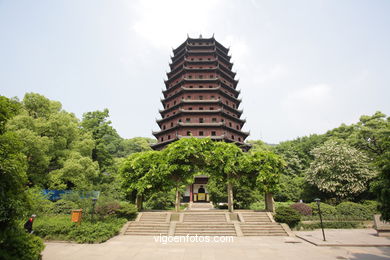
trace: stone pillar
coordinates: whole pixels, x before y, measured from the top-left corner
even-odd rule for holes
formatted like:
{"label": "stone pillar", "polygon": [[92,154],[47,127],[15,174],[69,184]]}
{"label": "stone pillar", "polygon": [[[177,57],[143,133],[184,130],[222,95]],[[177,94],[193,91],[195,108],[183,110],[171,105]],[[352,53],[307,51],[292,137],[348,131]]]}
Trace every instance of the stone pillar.
{"label": "stone pillar", "polygon": [[273,194],[269,192],[267,193],[265,193],[265,210],[269,212],[275,212],[275,205],[273,197]]}

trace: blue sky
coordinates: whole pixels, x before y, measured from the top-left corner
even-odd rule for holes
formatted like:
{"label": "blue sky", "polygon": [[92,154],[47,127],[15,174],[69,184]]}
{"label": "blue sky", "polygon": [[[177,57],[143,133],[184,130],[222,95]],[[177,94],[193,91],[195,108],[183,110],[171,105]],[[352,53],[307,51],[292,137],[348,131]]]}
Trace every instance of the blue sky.
{"label": "blue sky", "polygon": [[193,37],[201,35],[208,37],[214,33],[217,40],[230,49],[241,92],[243,116],[248,121],[244,129],[251,132],[249,139],[261,139],[271,144],[314,133],[322,133],[343,123],[349,124],[358,121],[360,115],[371,114],[379,110],[390,115],[390,1],[327,0],[286,1],[242,1],[232,0],[164,1],[84,0],[30,1],[0,0],[0,94],[10,97],[15,96],[22,98],[26,92],[36,92],[61,102],[66,110],[74,113],[80,118],[84,112],[108,108],[114,126],[122,137],[151,136],[151,132],[158,129],[155,119],[159,118],[158,109],[162,107],[160,101],[172,48],[182,44],[188,33]]}

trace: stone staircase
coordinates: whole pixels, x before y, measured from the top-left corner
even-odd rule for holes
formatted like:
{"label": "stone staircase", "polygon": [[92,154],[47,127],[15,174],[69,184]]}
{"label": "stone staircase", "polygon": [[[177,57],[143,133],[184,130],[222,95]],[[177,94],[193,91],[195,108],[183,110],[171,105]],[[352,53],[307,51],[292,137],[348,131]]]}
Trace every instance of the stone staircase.
{"label": "stone staircase", "polygon": [[168,235],[170,227],[170,214],[166,212],[142,212],[144,213],[139,213],[138,218],[134,221],[130,222],[126,229],[124,233],[126,235]]}
{"label": "stone staircase", "polygon": [[[135,221],[129,222],[123,233],[126,235],[140,235],[144,236],[157,235],[196,236],[194,235],[213,236],[286,236],[290,235],[289,228],[284,224],[276,223],[273,219],[271,214],[266,212],[242,211],[237,211],[238,219],[230,220],[230,213],[220,210],[210,211],[187,211],[179,213],[163,212],[141,212]],[[171,214],[179,214],[174,219],[178,221],[171,221]]]}
{"label": "stone staircase", "polygon": [[242,212],[238,213],[241,221],[240,225],[241,231],[244,236],[286,236],[288,235],[284,227],[280,224],[275,222],[270,214],[266,212],[254,212],[249,211],[247,212]]}
{"label": "stone staircase", "polygon": [[211,222],[225,222],[227,221],[224,212],[218,213],[217,212],[213,213],[203,212],[193,212],[189,213],[184,213],[183,220],[183,222],[193,222],[197,223],[204,222],[208,223]]}
{"label": "stone staircase", "polygon": [[233,223],[221,222],[214,222],[212,223],[177,223],[174,235],[179,236],[184,236],[188,235],[193,236],[197,235],[206,236],[237,236],[236,231]]}

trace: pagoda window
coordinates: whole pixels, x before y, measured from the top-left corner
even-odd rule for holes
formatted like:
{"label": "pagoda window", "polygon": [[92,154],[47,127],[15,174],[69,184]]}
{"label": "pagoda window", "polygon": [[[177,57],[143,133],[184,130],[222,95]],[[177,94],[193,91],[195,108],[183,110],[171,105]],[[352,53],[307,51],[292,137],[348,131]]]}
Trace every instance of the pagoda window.
{"label": "pagoda window", "polygon": [[191,135],[191,131],[187,131],[187,136],[190,136]]}
{"label": "pagoda window", "polygon": [[189,123],[191,119],[190,118],[186,118],[186,122]]}
{"label": "pagoda window", "polygon": [[238,140],[241,142],[241,138],[239,136]]}
{"label": "pagoda window", "polygon": [[203,100],[203,96],[199,96],[199,100]]}
{"label": "pagoda window", "polygon": [[193,88],[192,84],[191,86],[190,84],[189,88]]}
{"label": "pagoda window", "polygon": [[211,84],[209,87],[210,88],[212,88]]}
{"label": "pagoda window", "polygon": [[204,59],[200,58],[198,59],[201,61]]}
{"label": "pagoda window", "polygon": [[229,121],[229,126],[232,127],[232,123],[230,122]]}
{"label": "pagoda window", "polygon": [[192,76],[190,75],[187,77],[190,79],[192,79]]}
{"label": "pagoda window", "polygon": [[213,75],[210,75],[210,78],[213,78]]}
{"label": "pagoda window", "polygon": [[173,122],[171,122],[171,127],[173,127]]}
{"label": "pagoda window", "polygon": [[199,131],[199,136],[203,136],[204,134],[204,132],[203,131]]}
{"label": "pagoda window", "polygon": [[176,101],[174,101],[173,104],[176,105]]}
{"label": "pagoda window", "polygon": [[191,96],[187,96],[187,99],[191,99]]}
{"label": "pagoda window", "polygon": [[204,119],[203,118],[199,118],[199,123],[204,123]]}
{"label": "pagoda window", "polygon": [[208,60],[211,60],[211,58],[208,58]]}
{"label": "pagoda window", "polygon": [[203,107],[199,107],[199,110],[203,110]]}
{"label": "pagoda window", "polygon": [[204,67],[200,66],[199,69],[202,69]]}
{"label": "pagoda window", "polygon": [[167,140],[171,139],[171,137],[169,134],[167,139],[169,139]]}
{"label": "pagoda window", "polygon": [[214,136],[216,136],[216,131],[211,131],[211,135]]}
{"label": "pagoda window", "polygon": [[229,105],[229,103],[226,99],[226,104]]}
{"label": "pagoda window", "polygon": [[239,125],[236,125],[236,129],[239,130]]}
{"label": "pagoda window", "polygon": [[192,107],[189,107],[188,110],[192,110]]}
{"label": "pagoda window", "polygon": [[163,141],[164,139],[162,136],[160,140]]}
{"label": "pagoda window", "polygon": [[165,124],[164,126],[163,124],[163,130],[167,129],[166,128]]}
{"label": "pagoda window", "polygon": [[173,114],[174,115],[177,113],[174,111]]}
{"label": "pagoda window", "polygon": [[180,119],[177,121],[180,123],[183,121]]}
{"label": "pagoda window", "polygon": [[167,103],[166,108],[169,108],[169,104],[168,105]]}
{"label": "pagoda window", "polygon": [[195,58],[191,58],[191,61],[195,60],[193,59]]}
{"label": "pagoda window", "polygon": [[214,110],[214,108],[212,107],[210,107],[209,110]]}
{"label": "pagoda window", "polygon": [[211,96],[211,99],[214,100],[215,100],[215,96]]}
{"label": "pagoda window", "polygon": [[203,86],[199,86],[199,88],[203,88]]}
{"label": "pagoda window", "polygon": [[221,122],[224,122],[224,119],[221,119]]}
{"label": "pagoda window", "polygon": [[232,134],[231,138],[234,140],[234,136]]}
{"label": "pagoda window", "polygon": [[217,118],[212,118],[212,122],[217,122]]}
{"label": "pagoda window", "polygon": [[199,75],[198,77],[199,79],[203,79],[203,75]]}

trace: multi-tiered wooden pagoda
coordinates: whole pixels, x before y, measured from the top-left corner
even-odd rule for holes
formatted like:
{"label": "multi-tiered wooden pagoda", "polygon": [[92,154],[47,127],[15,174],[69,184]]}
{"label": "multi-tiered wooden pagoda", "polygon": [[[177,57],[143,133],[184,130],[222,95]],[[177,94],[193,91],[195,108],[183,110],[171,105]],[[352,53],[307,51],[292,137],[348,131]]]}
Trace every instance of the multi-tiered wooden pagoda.
{"label": "multi-tiered wooden pagoda", "polygon": [[238,82],[235,78],[236,73],[232,72],[233,65],[230,61],[229,50],[213,38],[189,38],[173,51],[172,61],[170,65],[171,72],[167,73],[168,78],[165,82],[166,88],[163,92],[164,97],[161,101],[164,109],[160,110],[161,118],[157,122],[161,130],[152,134],[159,140],[152,148],[159,150],[175,140],[192,136],[199,138],[209,137],[214,140],[233,142],[245,149],[248,147],[244,142],[249,133],[241,131],[246,120],[240,118],[243,111],[238,109],[241,101],[238,97],[240,92],[237,88]]}

